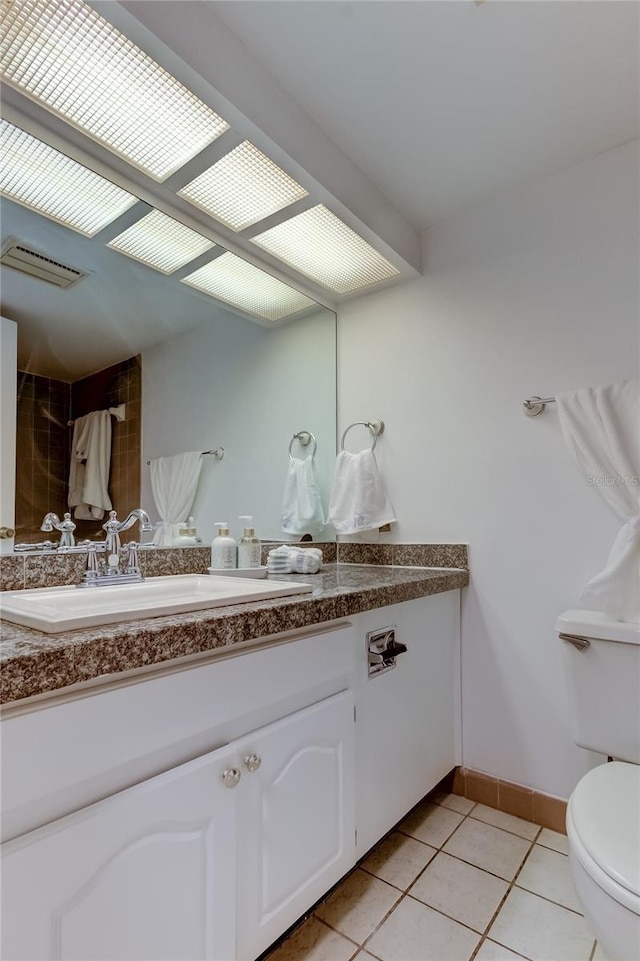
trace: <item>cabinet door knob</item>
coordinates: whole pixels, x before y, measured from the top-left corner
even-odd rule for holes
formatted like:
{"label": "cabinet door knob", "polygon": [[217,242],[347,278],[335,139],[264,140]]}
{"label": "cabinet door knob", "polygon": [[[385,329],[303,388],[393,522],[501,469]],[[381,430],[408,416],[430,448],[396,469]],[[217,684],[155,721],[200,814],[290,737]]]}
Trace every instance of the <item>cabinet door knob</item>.
{"label": "cabinet door knob", "polygon": [[15,536],[15,530],[6,526],[2,526],[0,529],[0,539],[9,539]]}
{"label": "cabinet door knob", "polygon": [[258,770],[261,765],[261,758],[259,754],[253,753],[254,754],[247,755],[244,759],[244,764],[249,772],[254,772]]}
{"label": "cabinet door knob", "polygon": [[222,779],[225,786],[229,788],[233,788],[239,783],[241,776],[240,770],[236,768],[231,768],[224,771],[222,775]]}

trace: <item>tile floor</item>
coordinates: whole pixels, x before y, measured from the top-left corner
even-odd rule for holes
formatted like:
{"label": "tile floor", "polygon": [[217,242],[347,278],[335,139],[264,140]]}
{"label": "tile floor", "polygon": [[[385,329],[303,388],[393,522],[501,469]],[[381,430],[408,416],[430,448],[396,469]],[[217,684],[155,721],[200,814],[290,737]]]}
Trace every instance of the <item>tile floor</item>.
{"label": "tile floor", "polygon": [[566,836],[455,795],[435,793],[422,802],[346,877],[297,929],[268,956],[268,961],[515,961],[595,961],[602,958],[588,924],[582,916],[569,873]]}

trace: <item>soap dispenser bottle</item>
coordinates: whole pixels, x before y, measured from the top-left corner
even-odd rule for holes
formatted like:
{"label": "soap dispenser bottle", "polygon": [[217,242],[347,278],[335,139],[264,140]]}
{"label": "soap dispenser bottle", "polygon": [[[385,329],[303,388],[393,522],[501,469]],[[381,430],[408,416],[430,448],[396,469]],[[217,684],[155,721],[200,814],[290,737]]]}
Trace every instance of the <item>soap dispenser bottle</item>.
{"label": "soap dispenser bottle", "polygon": [[194,517],[190,516],[186,525],[178,528],[178,536],[174,539],[173,546],[192,546],[201,543],[201,538],[198,537],[194,522]]}
{"label": "soap dispenser bottle", "polygon": [[261,544],[260,539],[256,537],[255,528],[249,525],[253,519],[251,515],[240,515],[239,519],[245,522],[244,533],[238,543],[238,568],[249,569],[254,569],[260,567],[261,555]]}
{"label": "soap dispenser bottle", "polygon": [[232,569],[236,568],[236,542],[230,535],[229,529],[226,522],[214,522],[218,529],[218,535],[212,540],[211,565],[213,569],[221,570]]}

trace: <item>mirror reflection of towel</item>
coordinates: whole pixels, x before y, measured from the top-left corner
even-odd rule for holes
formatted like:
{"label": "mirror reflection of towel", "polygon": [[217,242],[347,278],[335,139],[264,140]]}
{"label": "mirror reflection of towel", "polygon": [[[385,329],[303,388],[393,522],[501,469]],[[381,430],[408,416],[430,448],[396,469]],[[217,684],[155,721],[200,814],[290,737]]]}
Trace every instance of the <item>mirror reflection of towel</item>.
{"label": "mirror reflection of towel", "polygon": [[150,461],[150,476],[153,497],[161,519],[160,525],[154,539],[160,546],[172,546],[174,538],[174,526],[186,519],[193,503],[202,466],[203,455],[201,451],[193,451],[155,458]]}
{"label": "mirror reflection of towel", "polygon": [[286,533],[297,535],[308,533],[318,533],[322,531],[326,523],[322,504],[320,491],[315,471],[315,464],[312,457],[302,459],[290,458],[284,487],[281,518],[281,530]]}
{"label": "mirror reflection of towel", "polygon": [[107,410],[90,413],[75,420],[72,444],[68,502],[77,519],[102,519],[106,511],[112,510],[112,503],[108,491],[111,456],[111,439],[112,433],[111,416]]}

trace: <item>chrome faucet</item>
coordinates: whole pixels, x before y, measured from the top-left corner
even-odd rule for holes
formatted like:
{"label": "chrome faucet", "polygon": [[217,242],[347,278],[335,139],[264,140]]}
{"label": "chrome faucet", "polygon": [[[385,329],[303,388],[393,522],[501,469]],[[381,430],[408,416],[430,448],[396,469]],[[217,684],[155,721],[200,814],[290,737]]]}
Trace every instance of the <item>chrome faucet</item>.
{"label": "chrome faucet", "polygon": [[[138,521],[140,525],[140,532],[148,532],[153,530],[148,513],[139,507],[132,510],[124,521],[118,521],[116,511],[110,511],[108,521],[102,525],[106,533],[105,548],[108,555],[107,559],[110,566],[117,566],[119,559],[119,553],[121,545],[119,534],[129,529]],[[115,562],[111,559],[115,558]]]}
{"label": "chrome faucet", "polygon": [[[91,544],[88,550],[83,586],[103,586],[141,581],[143,577],[139,566],[137,553],[139,546],[135,541],[127,545],[128,553],[124,571],[120,571],[121,533],[130,528],[138,521],[141,533],[153,530],[148,513],[140,508],[136,508],[122,521],[118,521],[116,511],[110,511],[108,520],[102,526],[106,533],[104,544]],[[98,563],[97,552],[106,553],[106,565],[102,569]]]}
{"label": "chrome faucet", "polygon": [[54,530],[61,532],[61,536],[58,546],[62,548],[65,547],[73,547],[75,544],[74,532],[76,528],[75,524],[71,519],[71,515],[69,512],[65,513],[61,522],[56,512],[48,512],[43,519],[41,526],[41,530],[45,532],[50,532]]}

